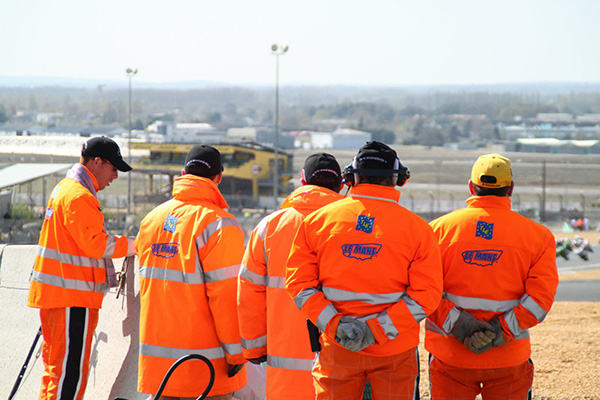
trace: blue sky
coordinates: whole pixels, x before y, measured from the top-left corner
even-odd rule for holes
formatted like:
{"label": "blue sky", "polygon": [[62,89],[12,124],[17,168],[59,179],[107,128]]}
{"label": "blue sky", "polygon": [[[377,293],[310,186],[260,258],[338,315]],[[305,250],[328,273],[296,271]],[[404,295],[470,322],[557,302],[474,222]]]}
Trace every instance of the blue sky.
{"label": "blue sky", "polygon": [[275,79],[275,57],[270,54],[271,43],[289,44],[290,51],[280,58],[280,80],[281,84],[410,85],[514,83],[525,82],[600,82],[600,2],[591,0],[463,0],[459,1],[425,0],[159,0],[3,0],[0,5],[0,77],[35,76],[81,78],[104,80],[125,80],[125,68],[139,68],[137,79],[146,82],[211,81],[233,84],[272,84]]}

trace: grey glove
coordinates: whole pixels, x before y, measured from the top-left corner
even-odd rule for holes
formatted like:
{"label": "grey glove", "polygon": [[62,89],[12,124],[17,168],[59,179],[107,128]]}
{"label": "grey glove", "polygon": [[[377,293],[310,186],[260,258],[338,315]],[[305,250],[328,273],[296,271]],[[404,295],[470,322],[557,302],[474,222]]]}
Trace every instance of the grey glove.
{"label": "grey glove", "polygon": [[[349,350],[355,352],[360,351],[376,342],[374,336],[367,323],[354,317],[342,317],[338,326],[338,333],[336,336],[336,341]],[[359,331],[354,338],[346,337],[341,337],[340,333],[344,335],[346,334],[340,331],[340,326],[344,323],[344,329],[351,325],[353,331],[358,328]]]}
{"label": "grey glove", "polygon": [[341,318],[338,327],[336,334],[336,341],[349,350],[354,352],[358,350],[361,345],[364,334],[364,330],[360,324],[361,322],[366,325],[367,324],[352,317],[346,316]]}
{"label": "grey glove", "polygon": [[493,347],[497,347],[507,343],[507,342],[504,337],[501,324],[498,318],[496,318],[492,320],[491,319],[490,324],[493,328],[492,330],[495,332],[495,337],[493,340],[492,345]]}
{"label": "grey glove", "polygon": [[475,317],[465,310],[461,310],[460,314],[456,322],[452,331],[452,334],[457,337],[460,342],[464,344],[465,338],[470,337],[473,333],[481,331],[495,331],[494,327],[488,322],[476,319]]}
{"label": "grey glove", "polygon": [[493,346],[493,341],[496,336],[495,332],[486,330],[473,333],[473,335],[465,338],[463,343],[468,349],[477,354],[480,354],[492,348]]}

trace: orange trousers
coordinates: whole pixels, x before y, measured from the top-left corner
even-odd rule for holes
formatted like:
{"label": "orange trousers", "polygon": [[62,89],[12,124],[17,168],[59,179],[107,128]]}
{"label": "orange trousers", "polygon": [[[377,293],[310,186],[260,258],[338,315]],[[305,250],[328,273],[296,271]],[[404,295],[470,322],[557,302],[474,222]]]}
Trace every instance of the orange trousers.
{"label": "orange trousers", "polygon": [[313,380],[317,394],[315,399],[348,400],[361,400],[367,379],[371,386],[373,400],[398,400],[403,399],[410,400],[419,399],[419,364],[418,351],[416,347],[396,355],[380,357],[352,352],[322,336],[322,348],[315,361],[313,372]]}
{"label": "orange trousers", "polygon": [[41,309],[40,314],[43,338],[42,351],[42,357],[44,364],[44,369],[39,400],[79,400],[83,399],[88,377],[91,346],[94,334],[98,321],[98,309],[90,309],[77,307],[69,308]]}
{"label": "orange trousers", "polygon": [[534,367],[530,360],[514,367],[485,369],[467,369],[452,366],[430,356],[429,365],[431,400],[473,400],[480,393],[483,400],[530,400],[532,396],[531,390],[533,381]]}

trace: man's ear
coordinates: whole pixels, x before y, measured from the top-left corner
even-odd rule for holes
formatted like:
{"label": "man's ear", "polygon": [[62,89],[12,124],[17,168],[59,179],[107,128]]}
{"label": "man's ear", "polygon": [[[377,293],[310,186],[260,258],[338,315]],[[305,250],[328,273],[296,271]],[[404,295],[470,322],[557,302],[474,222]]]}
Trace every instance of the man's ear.
{"label": "man's ear", "polygon": [[223,172],[221,172],[212,179],[215,184],[218,185],[222,182],[223,174]]}
{"label": "man's ear", "polygon": [[507,194],[508,197],[511,197],[514,189],[514,181],[511,181],[510,189],[509,190]]}
{"label": "man's ear", "polygon": [[306,185],[307,183],[305,177],[305,172],[303,168],[301,171],[301,185]]}
{"label": "man's ear", "polygon": [[474,194],[474,186],[471,180],[469,180],[468,183],[470,195],[473,196]]}

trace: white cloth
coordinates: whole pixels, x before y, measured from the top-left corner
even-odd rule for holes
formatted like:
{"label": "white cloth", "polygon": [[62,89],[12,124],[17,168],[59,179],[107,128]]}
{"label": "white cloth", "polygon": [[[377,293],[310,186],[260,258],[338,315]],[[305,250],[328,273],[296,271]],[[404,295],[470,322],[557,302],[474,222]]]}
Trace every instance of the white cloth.
{"label": "white cloth", "polygon": [[233,393],[233,400],[264,400],[266,397],[266,367],[262,364],[254,364],[250,362],[246,363],[247,383],[244,387]]}

